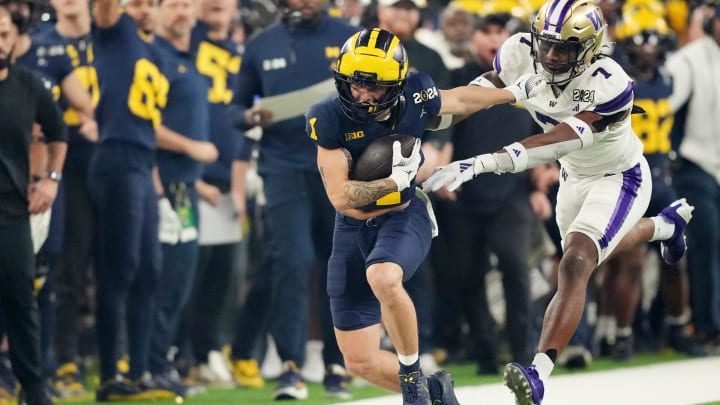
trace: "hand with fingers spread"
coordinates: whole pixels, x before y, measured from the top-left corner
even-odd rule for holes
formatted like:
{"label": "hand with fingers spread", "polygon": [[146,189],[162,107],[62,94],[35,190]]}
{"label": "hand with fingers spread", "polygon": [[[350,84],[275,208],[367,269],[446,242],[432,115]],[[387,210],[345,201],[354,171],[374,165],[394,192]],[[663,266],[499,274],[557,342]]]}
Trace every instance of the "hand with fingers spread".
{"label": "hand with fingers spread", "polygon": [[497,171],[497,161],[493,154],[484,154],[467,159],[455,161],[445,166],[438,168],[423,184],[423,191],[428,192],[433,192],[438,190],[448,183],[446,190],[453,193],[460,185],[471,180],[480,173],[493,172]]}
{"label": "hand with fingers spread", "polygon": [[541,74],[527,74],[522,76],[512,85],[505,87],[505,89],[511,92],[515,97],[515,103],[523,101],[534,97],[541,93],[547,85],[547,79]]}
{"label": "hand with fingers spread", "polygon": [[396,140],[393,144],[392,171],[391,175],[389,176],[397,185],[397,190],[402,191],[408,188],[417,174],[421,161],[421,156],[420,152],[421,148],[421,139],[416,139],[412,152],[408,157],[403,156],[400,142]]}

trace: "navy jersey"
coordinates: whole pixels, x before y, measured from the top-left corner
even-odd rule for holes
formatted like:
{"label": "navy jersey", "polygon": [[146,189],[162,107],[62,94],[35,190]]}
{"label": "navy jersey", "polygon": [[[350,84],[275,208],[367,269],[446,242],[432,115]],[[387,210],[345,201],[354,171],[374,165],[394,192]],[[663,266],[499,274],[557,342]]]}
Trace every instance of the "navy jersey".
{"label": "navy jersey", "polygon": [[53,95],[53,99],[57,102],[60,100],[61,94],[60,86],[62,82],[72,71],[71,62],[65,53],[63,45],[60,43],[40,42],[33,39],[32,45],[25,54],[17,58],[16,63],[21,65],[34,72],[41,80],[43,84]]}
{"label": "navy jersey", "polygon": [[[307,121],[306,132],[320,146],[327,149],[337,149],[342,148],[348,150],[355,162],[367,146],[378,138],[392,134],[403,134],[421,138],[429,121],[438,115],[441,107],[440,95],[432,79],[423,72],[409,72],[400,105],[386,122],[371,121],[367,122],[353,121],[342,112],[337,95],[328,98],[310,108],[306,114]],[[385,208],[407,202],[414,196],[415,188],[414,183],[401,193],[392,193],[366,208],[371,209]]]}
{"label": "navy jersey", "polygon": [[[209,121],[208,116],[207,87],[204,80],[195,67],[195,59],[193,54],[177,50],[173,45],[162,37],[156,36],[153,41],[164,57],[164,72],[170,84],[166,106],[162,113],[163,125],[168,128],[192,139],[202,141],[208,140]],[[164,182],[193,182],[199,178],[202,171],[202,163],[195,161],[185,154],[159,149],[157,153],[157,160],[160,176]]]}
{"label": "navy jersey", "polygon": [[[240,74],[240,81],[236,103],[246,107],[251,107],[255,96],[266,97],[284,94],[311,86],[332,78],[332,72],[343,43],[358,30],[341,20],[326,16],[317,25],[310,27],[291,27],[284,21],[276,22],[249,40],[246,47]],[[260,142],[260,157],[258,170],[262,173],[291,169],[316,171],[316,147],[304,134],[305,123],[302,116],[297,117],[274,123],[263,129],[263,136]]]}
{"label": "navy jersey", "polygon": [[[63,36],[55,30],[55,26],[47,30],[38,33],[33,36],[33,42],[42,43],[63,44],[65,54],[69,58],[73,70],[78,77],[82,85],[90,94],[93,107],[97,106],[100,96],[97,74],[93,62],[92,36],[88,34],[74,38]],[[60,105],[64,112],[64,119],[68,129],[68,149],[64,169],[85,172],[95,145],[79,133],[81,123],[80,114],[63,99],[60,99]]]}
{"label": "navy jersey", "polygon": [[115,25],[111,27],[97,29],[94,34],[95,67],[98,75],[100,90],[100,100],[96,110],[96,118],[100,131],[100,144],[110,141],[132,143],[148,150],[155,150],[156,144],[154,128],[161,123],[161,110],[165,105],[169,84],[162,72],[162,60],[157,50],[143,39],[136,23],[129,15],[123,13]]}
{"label": "navy jersey", "polygon": [[673,116],[669,100],[673,87],[672,78],[660,69],[652,80],[648,81],[635,78],[635,99],[634,103],[645,110],[644,114],[632,114],[632,126],[634,131],[643,143],[644,153],[653,172],[664,173],[669,168],[670,160],[668,155],[671,150],[671,142],[670,135],[673,124]]}
{"label": "navy jersey", "polygon": [[217,41],[208,37],[208,25],[199,20],[192,32],[191,41],[191,50],[196,56],[195,62],[197,71],[204,77],[206,88],[206,98],[209,103],[210,139],[219,151],[218,161],[205,166],[203,177],[205,181],[226,190],[230,188],[232,162],[237,158],[238,143],[243,133],[233,126],[228,113],[228,107],[234,96],[233,90],[237,87],[238,76],[241,62],[241,58],[237,51],[236,43],[229,39]]}

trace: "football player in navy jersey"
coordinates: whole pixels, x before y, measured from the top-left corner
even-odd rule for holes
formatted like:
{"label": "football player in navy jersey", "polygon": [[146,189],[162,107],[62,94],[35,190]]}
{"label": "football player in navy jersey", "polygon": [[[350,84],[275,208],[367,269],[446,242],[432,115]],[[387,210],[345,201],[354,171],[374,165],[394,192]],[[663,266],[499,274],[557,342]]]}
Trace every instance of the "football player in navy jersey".
{"label": "football player in navy jersey", "polygon": [[[336,211],[332,253],[328,266],[327,288],[337,340],[350,373],[386,389],[402,392],[404,404],[456,404],[451,376],[444,370],[425,378],[419,366],[418,326],[414,306],[401,283],[411,278],[428,252],[435,229],[434,220],[427,197],[415,185],[415,177],[421,163],[420,138],[425,130],[447,127],[454,119],[498,103],[518,101],[534,94],[525,89],[542,89],[541,82],[531,82],[527,76],[518,85],[504,89],[485,89],[478,86],[465,86],[450,90],[438,90],[430,77],[422,72],[408,72],[407,55],[398,38],[390,32],[377,28],[356,33],[342,47],[335,72],[335,78],[338,94],[312,106],[306,114],[306,131],[317,144],[317,164],[328,196]],[[352,163],[373,140],[394,133],[410,135],[418,138],[410,156],[402,156],[399,141],[393,145],[392,173],[389,177],[367,182],[352,180],[349,175]],[[380,349],[380,325],[381,321],[393,341],[400,364],[398,385],[398,365],[394,355]]]}
{"label": "football player in navy jersey", "polygon": [[[86,282],[96,247],[96,236],[94,207],[90,201],[87,179],[88,164],[95,144],[94,139],[88,139],[83,133],[83,114],[61,98],[61,105],[64,109],[64,117],[68,130],[68,151],[63,172],[60,194],[56,204],[64,204],[63,211],[53,210],[53,218],[61,218],[66,224],[62,237],[64,248],[60,249],[59,261],[53,277],[55,301],[54,309],[55,313],[53,336],[57,369],[52,377],[53,385],[62,398],[70,399],[85,396],[84,383],[85,379],[80,366],[79,337],[82,331],[81,304],[88,291]],[[95,107],[99,100],[99,87],[93,61],[94,57],[91,38],[91,19],[88,1],[82,0],[52,0],[50,3],[54,9],[57,21],[51,29],[33,35],[33,41],[40,43],[62,44],[74,71]]]}
{"label": "football player in navy jersey", "polygon": [[[156,144],[155,129],[161,125],[161,110],[166,104],[169,84],[161,69],[161,57],[146,40],[143,23],[153,4],[136,0],[130,0],[126,10],[133,9],[133,17],[120,9],[119,0],[98,0],[96,4],[96,30],[93,35],[96,67],[101,93],[96,115],[100,129],[100,138],[89,165],[89,181],[91,196],[97,208],[101,257],[97,270],[97,327],[100,364],[100,386],[95,394],[98,401],[156,398],[155,393],[139,380],[147,370],[153,300],[159,274],[160,250],[158,235],[158,195],[161,191],[153,172]],[[123,314],[127,325],[130,364],[129,381],[120,378],[116,364],[119,333]]]}
{"label": "football player in navy jersey", "polygon": [[182,383],[167,355],[176,337],[181,316],[191,292],[198,260],[198,195],[194,184],[202,176],[203,164],[186,151],[200,147],[217,151],[214,145],[208,141],[210,127],[207,94],[208,86],[195,67],[195,56],[191,48],[191,31],[195,21],[195,0],[163,0],[160,4],[154,43],[164,56],[166,75],[170,83],[167,104],[163,111],[163,126],[181,136],[168,137],[162,132],[158,132],[158,169],[168,203],[179,220],[179,227],[166,228],[162,219],[160,237],[162,244],[163,260],[159,288],[156,294],[156,311],[151,333],[150,370],[156,383],[171,390],[181,397],[187,395],[187,389]]}

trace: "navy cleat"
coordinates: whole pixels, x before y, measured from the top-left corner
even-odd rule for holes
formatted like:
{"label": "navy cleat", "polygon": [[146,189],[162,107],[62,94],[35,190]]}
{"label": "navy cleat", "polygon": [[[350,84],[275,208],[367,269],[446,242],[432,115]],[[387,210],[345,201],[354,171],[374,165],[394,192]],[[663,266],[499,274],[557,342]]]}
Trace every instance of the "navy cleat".
{"label": "navy cleat", "polygon": [[283,367],[283,372],[278,379],[278,383],[273,393],[273,400],[303,400],[308,398],[308,390],[303,378],[300,373],[298,368],[293,361],[285,361]]}
{"label": "navy cleat", "polygon": [[504,381],[506,386],[512,391],[515,396],[517,405],[540,405],[544,396],[544,386],[534,365],[532,365],[526,368],[517,363],[510,363],[505,367],[504,374]]}
{"label": "navy cleat", "polygon": [[441,370],[427,377],[428,381],[432,380],[438,384],[441,390],[438,396],[436,398],[431,391],[432,405],[461,405],[457,398],[454,391],[454,382],[450,373],[445,370]]}
{"label": "navy cleat", "polygon": [[662,210],[659,215],[666,222],[674,224],[675,228],[673,235],[668,239],[661,242],[661,254],[664,261],[669,264],[675,264],[681,259],[685,252],[687,247],[684,231],[692,216],[693,206],[688,204],[685,198],[681,198]]}
{"label": "navy cleat", "polygon": [[334,398],[344,400],[350,399],[352,395],[348,389],[348,384],[350,380],[350,376],[343,366],[336,364],[331,364],[326,367],[326,373],[323,380],[326,396],[330,398]]}
{"label": "navy cleat", "polygon": [[399,379],[403,400],[403,405],[433,405],[429,391],[428,383],[426,378],[420,370],[405,374],[400,374]]}

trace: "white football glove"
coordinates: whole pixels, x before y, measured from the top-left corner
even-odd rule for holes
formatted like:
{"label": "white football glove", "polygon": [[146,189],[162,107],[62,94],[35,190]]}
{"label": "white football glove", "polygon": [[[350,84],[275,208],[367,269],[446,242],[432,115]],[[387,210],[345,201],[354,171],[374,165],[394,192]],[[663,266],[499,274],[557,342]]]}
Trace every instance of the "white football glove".
{"label": "white football glove", "polygon": [[182,228],[180,219],[175,211],[172,207],[170,201],[165,197],[158,199],[159,224],[158,229],[159,238],[160,242],[173,245],[178,243]]}
{"label": "white football glove", "polygon": [[434,192],[441,188],[447,183],[447,190],[451,192],[455,191],[460,185],[471,180],[480,173],[495,172],[498,166],[497,161],[493,154],[484,154],[470,158],[453,162],[445,166],[436,169],[432,175],[424,182],[422,187],[424,192]]}
{"label": "white football glove", "polygon": [[515,96],[515,103],[524,101],[524,100],[535,97],[541,92],[542,92],[547,85],[547,79],[541,74],[525,74],[518,79],[513,85],[505,87],[504,89],[510,91]]}
{"label": "white football glove", "polygon": [[397,191],[403,191],[409,187],[416,175],[421,162],[421,156],[420,152],[421,148],[421,141],[418,137],[415,142],[413,149],[409,157],[403,157],[400,141],[393,142],[392,172],[389,177],[397,183]]}

